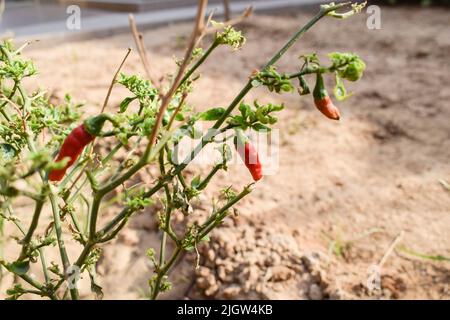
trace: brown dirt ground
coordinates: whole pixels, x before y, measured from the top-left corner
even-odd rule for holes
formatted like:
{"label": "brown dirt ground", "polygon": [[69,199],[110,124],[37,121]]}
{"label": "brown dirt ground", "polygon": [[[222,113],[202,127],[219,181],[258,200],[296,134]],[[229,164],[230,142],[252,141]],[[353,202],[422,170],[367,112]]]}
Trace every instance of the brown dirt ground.
{"label": "brown dirt ground", "polygon": [[[286,110],[282,112],[278,126],[281,133],[280,166],[278,173],[264,178],[249,197],[238,205],[239,216],[231,218],[213,233],[210,244],[200,248],[200,268],[195,270],[195,254],[191,254],[171,273],[174,289],[164,298],[247,298],[292,299],[353,298],[450,299],[450,262],[436,262],[418,258],[397,250],[390,255],[381,270],[381,290],[369,291],[366,287],[370,267],[380,261],[394,239],[403,231],[400,244],[421,253],[450,256],[450,193],[438,181],[442,179],[450,181],[450,98],[448,60],[450,49],[450,11],[442,9],[382,8],[382,30],[367,30],[364,15],[345,21],[322,21],[278,64],[281,70],[289,71],[298,66],[298,55],[317,51],[321,56],[331,51],[354,51],[367,62],[367,71],[361,82],[348,86],[356,95],[340,104],[343,115],[341,122],[328,121],[314,110],[310,98],[300,98],[295,94],[274,95],[264,90],[254,90],[246,100],[285,102]],[[102,102],[113,73],[128,46],[132,46],[131,35],[117,35],[109,38],[62,44],[49,48],[30,47],[27,54],[37,62],[41,84],[58,97],[69,91],[97,111]],[[190,100],[198,109],[225,104],[239,91],[252,69],[259,66],[279,48],[290,35],[311,16],[309,12],[297,12],[277,16],[257,15],[242,25],[248,40],[242,51],[232,54],[226,49],[219,49],[202,69],[202,75]],[[98,269],[99,279],[107,298],[138,298],[143,296],[152,269],[145,256],[146,248],[158,246],[159,236],[155,222],[155,207],[133,218],[126,230],[114,243],[105,245]],[[178,24],[145,32],[145,37],[155,74],[164,75],[174,70],[172,55],[181,56],[183,40],[190,24]],[[210,199],[219,189],[231,184],[237,188],[250,179],[243,168],[232,167],[229,174],[220,174],[209,191],[200,199],[194,215],[204,216],[208,213]],[[124,68],[125,73],[143,72],[135,51]],[[111,98],[110,111],[115,109],[125,93],[118,87]],[[333,254],[329,247],[332,243],[343,246],[342,255]],[[102,211],[105,219],[112,214],[113,209]],[[70,252],[77,252],[76,245],[69,241]],[[181,225],[184,219],[180,213],[176,218]],[[8,285],[8,277],[3,280],[2,289]],[[13,247],[11,243],[6,249],[7,256]]]}

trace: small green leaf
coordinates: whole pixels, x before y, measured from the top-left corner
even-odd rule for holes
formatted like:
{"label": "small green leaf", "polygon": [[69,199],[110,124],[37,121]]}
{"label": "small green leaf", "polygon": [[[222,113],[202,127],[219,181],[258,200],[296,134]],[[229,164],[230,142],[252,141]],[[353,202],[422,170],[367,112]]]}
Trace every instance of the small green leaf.
{"label": "small green leaf", "polygon": [[175,116],[175,120],[179,121],[183,121],[185,120],[185,116],[180,112]]}
{"label": "small green leaf", "polygon": [[14,158],[17,154],[17,150],[11,145],[7,143],[1,143],[0,146],[0,163],[4,163],[9,162],[14,159]]}
{"label": "small green leaf", "polygon": [[225,113],[225,109],[221,107],[217,107],[219,108],[213,108],[201,113],[200,115],[200,119],[206,121],[215,121],[221,118],[224,113]]}
{"label": "small green leaf", "polygon": [[119,112],[120,113],[122,113],[126,111],[130,103],[136,99],[138,97],[127,97],[120,103]]}
{"label": "small green leaf", "polygon": [[240,110],[241,114],[244,119],[248,118],[248,117],[252,112],[251,107],[248,105],[244,103],[241,103],[239,107],[239,112]]}
{"label": "small green leaf", "polygon": [[298,89],[299,94],[302,96],[302,95],[306,95],[310,93],[310,89],[308,85],[308,84],[303,76],[299,76],[298,78],[300,87]]}
{"label": "small green leaf", "polygon": [[271,131],[271,128],[260,123],[255,123],[257,124],[252,125],[252,129],[259,132],[260,131],[266,132]]}
{"label": "small green leaf", "polygon": [[[280,87],[281,91],[287,92],[291,92],[294,88],[290,82],[291,81],[286,80],[285,83],[284,81]],[[279,92],[278,90],[277,92]]]}
{"label": "small green leaf", "polygon": [[17,261],[15,262],[14,262],[9,265],[9,269],[14,273],[18,275],[25,275],[29,270],[30,264],[29,266],[29,261]]}
{"label": "small green leaf", "polygon": [[236,115],[236,116],[231,117],[231,119],[229,119],[229,123],[232,125],[234,125],[244,127],[246,126],[246,122],[244,118],[240,115]]}
{"label": "small green leaf", "polygon": [[191,186],[192,188],[196,188],[200,185],[201,181],[201,179],[200,175],[197,175],[197,176],[193,178],[191,182]]}

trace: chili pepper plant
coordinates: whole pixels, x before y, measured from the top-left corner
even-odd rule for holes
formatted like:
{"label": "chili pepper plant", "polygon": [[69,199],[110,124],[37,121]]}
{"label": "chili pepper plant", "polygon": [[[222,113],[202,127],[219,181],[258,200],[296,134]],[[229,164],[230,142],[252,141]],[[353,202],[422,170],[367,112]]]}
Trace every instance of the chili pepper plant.
{"label": "chili pepper plant", "polygon": [[[135,214],[154,204],[161,204],[158,218],[161,235],[160,249],[148,249],[147,255],[154,267],[153,275],[149,275],[149,296],[155,300],[160,293],[170,289],[169,272],[183,252],[194,250],[200,243],[208,241],[208,235],[226,219],[238,202],[250,194],[256,183],[264,183],[264,171],[255,148],[248,136],[248,130],[268,132],[277,121],[276,115],[284,106],[247,101],[245,97],[253,88],[263,86],[276,94],[296,92],[309,100],[327,117],[337,121],[341,116],[325,88],[323,77],[334,77],[336,83],[333,92],[337,101],[347,98],[343,80],[358,81],[364,72],[365,64],[356,54],[332,52],[328,55],[329,59],[323,64],[315,53],[299,55],[298,68],[281,73],[275,65],[293,45],[323,17],[347,18],[361,11],[365,4],[346,3],[322,5],[316,15],[304,26],[295,31],[292,37],[259,69],[250,73],[245,85],[226,108],[217,107],[196,113],[185,101],[194,89],[199,70],[219,46],[229,46],[236,51],[245,44],[245,37],[230,24],[213,22],[205,17],[206,1],[200,0],[195,26],[184,58],[177,62],[177,72],[163,83],[152,81],[150,72],[144,77],[116,72],[100,113],[84,118],[83,106],[75,103],[68,94],[63,103],[53,105],[45,91],[28,92],[23,83],[25,78],[35,79],[37,72],[33,62],[23,57],[24,46],[16,48],[11,40],[0,44],[0,227],[1,245],[4,241],[3,229],[6,223],[17,229],[15,240],[17,252],[0,252],[0,269],[13,274],[15,281],[6,293],[9,299],[17,299],[27,294],[52,299],[80,299],[77,280],[82,275],[90,279],[92,292],[101,299],[102,291],[96,280],[95,267],[104,244],[115,239]],[[186,224],[184,232],[174,231],[172,219],[174,213],[194,215],[191,204],[207,187],[219,171],[226,171],[233,150],[221,136],[232,134],[237,152],[250,172],[248,184],[241,191],[226,187],[214,205],[209,217],[201,223]],[[217,144],[221,160],[210,168],[210,173],[193,177],[184,170],[207,144]],[[114,85],[124,86],[130,92],[115,113],[103,113]],[[200,140],[183,161],[174,161],[176,150],[183,136],[195,138],[200,134]],[[103,205],[112,194],[116,194],[121,211],[109,219],[102,218]],[[136,183],[132,178],[139,172],[153,166],[159,173],[152,184]],[[65,243],[70,236],[79,244],[80,250],[76,256],[69,256]],[[50,261],[45,254],[56,249],[60,257],[58,261]],[[93,147],[99,143],[113,146],[106,152]],[[199,134],[195,126],[204,122],[209,129]],[[125,149],[126,157],[116,156]],[[25,201],[32,205],[26,207],[20,205]],[[35,208],[24,213],[23,208]],[[34,265],[33,276],[29,268]]]}

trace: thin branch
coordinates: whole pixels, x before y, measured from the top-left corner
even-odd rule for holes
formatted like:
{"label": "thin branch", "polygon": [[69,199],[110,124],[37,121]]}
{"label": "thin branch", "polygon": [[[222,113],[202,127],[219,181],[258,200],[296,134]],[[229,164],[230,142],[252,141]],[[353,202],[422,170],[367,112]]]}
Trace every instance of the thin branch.
{"label": "thin branch", "polygon": [[114,76],[108,89],[108,91],[103,104],[101,111],[102,114],[106,108],[114,85],[115,84],[119,73],[126,61],[132,49],[128,47],[127,52],[117,70]]}
{"label": "thin branch", "polygon": [[143,35],[138,31],[136,23],[133,14],[129,14],[129,22],[131,31],[141,60],[147,77],[152,83],[156,87],[157,83],[152,76],[150,69],[150,65],[148,60],[148,56],[143,39]]}
{"label": "thin branch", "polygon": [[[59,207],[57,203],[56,197],[50,186],[50,191],[49,196],[53,213],[53,217],[55,232],[57,237],[57,241],[62,262],[64,270],[65,277],[68,275],[67,270],[71,265],[69,259],[65,246],[63,239],[63,235],[60,216]],[[73,300],[78,300],[79,296],[77,287],[70,289],[71,296]]]}
{"label": "thin branch", "polygon": [[208,28],[210,24],[215,13],[214,9],[213,11],[211,11],[207,19],[206,20],[206,24],[205,22],[204,27],[201,33],[198,37],[198,38],[194,47],[197,47],[200,43],[204,37],[207,33]]}
{"label": "thin branch", "polygon": [[152,300],[155,300],[160,292],[161,288],[160,289],[162,279],[167,273],[176,261],[182,251],[182,247],[181,246],[177,246],[168,262],[161,268],[157,274],[157,276],[156,280],[154,284],[154,288],[151,297]]}
{"label": "thin branch", "polygon": [[190,42],[187,49],[182,63],[178,71],[178,73],[171,87],[167,93],[163,98],[159,112],[157,116],[155,125],[151,133],[149,140],[149,146],[152,147],[155,143],[157,134],[162,122],[163,117],[173,95],[178,87],[178,83],[179,84],[188,65],[198,37],[200,36],[204,29],[204,20],[205,12],[208,1],[206,0],[199,0],[199,3],[196,20],[193,32],[191,38]]}
{"label": "thin branch", "polygon": [[22,242],[22,249],[18,260],[22,260],[25,259],[29,249],[31,240],[36,229],[37,228],[41,212],[48,192],[48,188],[47,187],[43,187],[40,194],[39,199],[36,200],[35,210],[33,216],[32,220],[28,229],[27,233],[23,239]]}
{"label": "thin branch", "polygon": [[177,115],[181,109],[184,103],[187,96],[187,93],[183,93],[180,101],[179,104],[171,116],[171,117],[167,126],[168,129],[170,129]]}

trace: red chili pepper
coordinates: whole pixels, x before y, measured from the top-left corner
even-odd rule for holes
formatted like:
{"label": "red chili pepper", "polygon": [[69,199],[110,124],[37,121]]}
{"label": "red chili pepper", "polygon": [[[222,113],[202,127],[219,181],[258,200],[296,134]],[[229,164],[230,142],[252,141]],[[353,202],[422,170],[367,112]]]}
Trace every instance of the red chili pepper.
{"label": "red chili pepper", "polygon": [[236,130],[235,146],[241,158],[244,162],[249,171],[253,177],[254,181],[258,181],[263,177],[262,168],[256,148],[254,146],[241,130]]}
{"label": "red chili pepper", "polygon": [[318,110],[322,113],[327,117],[334,120],[340,120],[340,113],[338,108],[334,105],[325,88],[322,75],[319,73],[317,73],[316,85],[313,92],[314,102]]}
{"label": "red chili pepper", "polygon": [[54,169],[49,174],[49,181],[60,181],[64,176],[68,168],[76,161],[87,145],[95,139],[95,137],[99,135],[106,120],[108,120],[115,124],[114,118],[107,114],[101,114],[97,116],[89,118],[82,124],[74,129],[72,131],[66,138],[63,143],[55,162],[59,162],[68,156],[69,160],[63,169]]}
{"label": "red chili pepper", "polygon": [[49,175],[49,181],[60,181],[64,176],[67,170],[77,159],[87,145],[94,140],[95,136],[91,135],[86,129],[84,123],[74,129],[65,139],[58,155],[54,162],[58,162],[62,160],[67,157],[71,159],[67,163],[64,168],[52,170]]}

